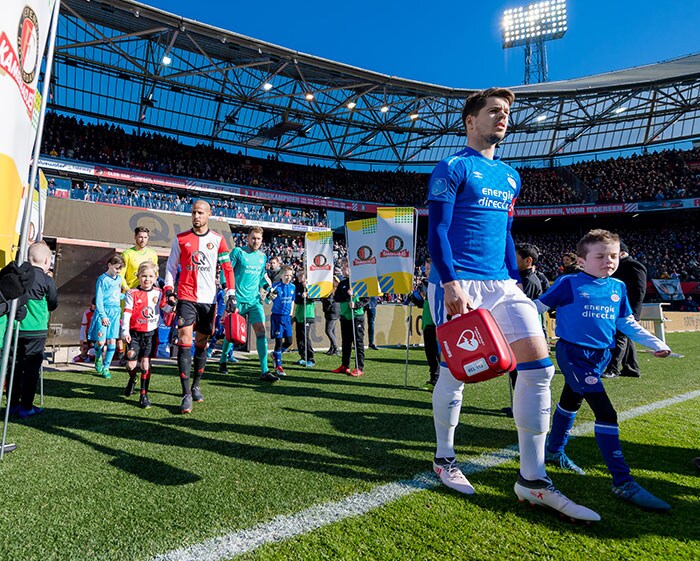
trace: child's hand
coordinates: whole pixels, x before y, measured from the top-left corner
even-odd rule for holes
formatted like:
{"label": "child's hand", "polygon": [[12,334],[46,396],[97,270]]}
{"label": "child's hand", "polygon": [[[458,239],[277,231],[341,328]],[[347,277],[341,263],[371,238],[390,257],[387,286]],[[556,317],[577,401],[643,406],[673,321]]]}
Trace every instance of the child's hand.
{"label": "child's hand", "polygon": [[664,358],[668,357],[671,353],[671,350],[661,350],[653,353],[653,356],[659,358]]}
{"label": "child's hand", "polygon": [[130,344],[131,340],[131,337],[129,333],[124,333],[122,339],[128,344]]}
{"label": "child's hand", "polygon": [[105,317],[103,318],[102,318],[101,322],[104,327],[108,327],[110,324],[109,318]]}

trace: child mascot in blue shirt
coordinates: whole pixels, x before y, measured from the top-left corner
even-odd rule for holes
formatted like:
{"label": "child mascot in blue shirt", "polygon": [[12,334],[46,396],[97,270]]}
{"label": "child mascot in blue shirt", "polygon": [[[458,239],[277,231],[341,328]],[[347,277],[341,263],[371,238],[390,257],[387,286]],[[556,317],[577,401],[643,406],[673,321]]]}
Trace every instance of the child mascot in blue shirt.
{"label": "child mascot in blue shirt", "polygon": [[604,230],[596,229],[589,232],[578,242],[576,254],[583,271],[558,277],[549,290],[535,302],[540,313],[550,309],[557,309],[556,333],[559,338],[556,348],[557,361],[566,382],[554,414],[546,451],[546,461],[583,475],[584,471],[566,456],[565,448],[578,411],[585,399],[595,415],[595,438],[613,480],[612,491],[617,496],[649,511],[665,512],[670,510],[670,506],[641,487],[633,478],[621,450],[617,414],[602,384],[601,375],[611,359],[610,349],[615,346],[615,331],[619,330],[634,341],[651,349],[655,357],[664,358],[671,352],[667,345],[640,326],[634,317],[628,301],[625,284],[621,281],[611,277],[619,265],[620,244],[618,235]]}

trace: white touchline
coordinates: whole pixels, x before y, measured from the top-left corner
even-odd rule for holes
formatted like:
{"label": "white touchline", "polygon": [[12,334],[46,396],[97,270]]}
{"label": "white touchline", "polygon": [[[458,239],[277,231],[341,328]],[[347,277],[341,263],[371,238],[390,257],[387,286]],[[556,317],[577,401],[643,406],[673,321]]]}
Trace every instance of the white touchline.
{"label": "white touchline", "polygon": [[[351,517],[358,516],[415,492],[439,487],[440,483],[431,471],[417,474],[413,479],[384,485],[365,493],[356,494],[335,502],[312,506],[295,514],[276,517],[269,521],[219,537],[210,539],[186,548],[177,549],[155,557],[150,561],[221,561],[228,560],[266,544],[280,542]],[[513,445],[481,456],[459,464],[463,472],[468,475],[481,472],[517,458],[517,446]],[[700,396],[700,390],[691,392],[629,410],[619,414],[619,421],[626,420]],[[593,421],[576,426],[571,432],[572,436],[592,433],[594,428]]]}

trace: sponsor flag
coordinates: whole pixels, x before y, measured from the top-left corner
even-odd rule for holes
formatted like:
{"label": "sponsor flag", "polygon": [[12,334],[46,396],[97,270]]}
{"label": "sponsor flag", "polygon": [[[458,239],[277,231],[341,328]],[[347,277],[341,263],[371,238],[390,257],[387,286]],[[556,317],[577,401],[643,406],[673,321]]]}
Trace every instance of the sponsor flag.
{"label": "sponsor flag", "polygon": [[684,300],[685,297],[682,288],[680,280],[676,278],[672,279],[652,279],[652,282],[660,296],[664,300],[671,301],[680,300]]}
{"label": "sponsor flag", "polygon": [[354,295],[361,297],[380,296],[377,276],[375,242],[377,227],[377,218],[346,222],[346,234],[348,257],[352,290]]}
{"label": "sponsor flag", "polygon": [[380,290],[384,293],[407,294],[413,292],[414,260],[414,244],[415,210],[411,207],[389,207],[377,209],[377,271]]}
{"label": "sponsor flag", "polygon": [[0,207],[0,266],[12,260],[20,231],[16,227],[21,206],[21,202],[29,177],[31,154],[37,130],[41,105],[41,96],[37,88],[43,55],[49,34],[54,0],[3,0],[0,4],[0,105],[3,109],[2,125],[0,129],[0,191],[3,203]]}
{"label": "sponsor flag", "polygon": [[333,239],[331,231],[323,231],[319,232],[307,232],[305,238],[306,274],[308,285],[308,298],[325,298],[332,294],[333,290]]}

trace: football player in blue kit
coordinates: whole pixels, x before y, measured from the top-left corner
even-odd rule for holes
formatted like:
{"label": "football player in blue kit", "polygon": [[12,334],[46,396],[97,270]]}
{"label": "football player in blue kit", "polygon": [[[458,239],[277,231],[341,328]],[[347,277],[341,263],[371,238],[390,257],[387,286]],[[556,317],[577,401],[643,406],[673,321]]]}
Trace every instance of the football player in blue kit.
{"label": "football player in blue kit", "polygon": [[272,286],[269,297],[273,299],[270,320],[272,337],[275,341],[273,356],[275,364],[275,374],[279,377],[287,376],[282,365],[282,355],[292,344],[292,326],[291,315],[296,293],[295,285],[291,282],[294,275],[294,269],[289,265],[281,267],[281,279]]}
{"label": "football player in blue kit", "polygon": [[[545,470],[545,442],[550,420],[551,400],[550,384],[554,371],[536,308],[517,285],[520,279],[513,240],[510,233],[515,204],[521,185],[518,173],[495,156],[495,147],[504,138],[514,94],[508,89],[492,88],[469,95],[461,115],[467,134],[467,148],[437,164],[429,182],[429,214],[428,243],[433,265],[429,281],[428,296],[433,319],[438,326],[447,321],[448,317],[466,313],[469,308],[487,308],[499,324],[517,359],[519,376],[513,399],[513,414],[517,429],[520,455],[520,468],[514,490],[519,500],[549,507],[572,519],[587,521],[601,520],[597,513],[570,500],[555,488]],[[462,405],[463,383],[455,379],[442,361],[439,378],[433,393],[433,413],[437,444],[433,468],[446,486],[465,494],[474,494],[474,488],[461,471],[455,460],[454,437]]]}
{"label": "football player in blue kit", "polygon": [[651,349],[656,357],[664,358],[671,353],[666,344],[640,326],[635,319],[627,297],[626,286],[622,281],[611,277],[619,263],[620,243],[617,235],[605,230],[591,230],[578,242],[576,254],[584,271],[558,277],[548,291],[535,302],[540,313],[553,308],[557,310],[556,334],[559,338],[556,349],[557,361],[566,381],[554,414],[546,452],[546,461],[580,474],[584,473],[564,452],[578,410],[585,398],[595,415],[595,438],[613,480],[612,489],[615,495],[647,510],[662,512],[670,510],[670,506],[641,487],[633,478],[621,450],[617,415],[603,386],[601,377],[611,358],[610,349],[615,346],[616,329],[634,341]]}

